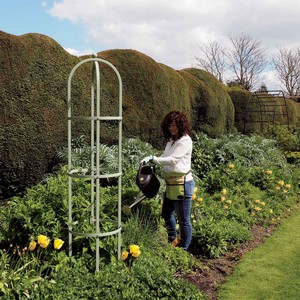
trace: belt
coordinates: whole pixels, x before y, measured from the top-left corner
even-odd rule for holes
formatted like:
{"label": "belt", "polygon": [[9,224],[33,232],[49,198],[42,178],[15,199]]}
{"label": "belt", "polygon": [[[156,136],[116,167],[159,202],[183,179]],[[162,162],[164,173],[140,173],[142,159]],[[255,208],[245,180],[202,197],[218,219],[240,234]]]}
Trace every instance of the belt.
{"label": "belt", "polygon": [[185,176],[191,173],[191,170],[190,170],[186,173],[177,173],[177,175],[174,171],[174,173],[168,173],[173,175],[169,176],[166,173],[166,181],[168,185],[171,185],[184,184],[185,180]]}

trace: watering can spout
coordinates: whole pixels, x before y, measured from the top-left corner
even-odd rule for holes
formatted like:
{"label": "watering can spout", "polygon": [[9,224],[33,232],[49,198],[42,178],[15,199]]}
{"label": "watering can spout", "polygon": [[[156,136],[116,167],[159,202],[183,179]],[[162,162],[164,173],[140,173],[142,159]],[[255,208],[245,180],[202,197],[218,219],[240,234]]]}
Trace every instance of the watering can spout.
{"label": "watering can spout", "polygon": [[130,209],[139,203],[144,199],[147,197],[145,195],[141,195],[141,194],[140,192],[137,196],[135,202],[134,200],[134,204],[133,202],[129,207]]}

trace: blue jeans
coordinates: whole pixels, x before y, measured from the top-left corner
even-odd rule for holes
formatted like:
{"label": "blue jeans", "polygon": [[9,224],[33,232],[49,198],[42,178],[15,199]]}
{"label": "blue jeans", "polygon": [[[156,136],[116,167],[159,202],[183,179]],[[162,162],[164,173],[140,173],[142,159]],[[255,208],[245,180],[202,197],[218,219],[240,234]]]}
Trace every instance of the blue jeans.
{"label": "blue jeans", "polygon": [[195,184],[193,179],[189,181],[185,182],[185,196],[184,200],[171,200],[167,198],[164,198],[162,208],[162,216],[165,221],[165,224],[167,229],[169,242],[172,242],[177,236],[176,224],[176,220],[174,215],[175,211],[178,219],[180,231],[180,246],[185,250],[187,250],[191,242],[192,234],[192,226],[190,218],[190,214],[192,199],[193,192]]}

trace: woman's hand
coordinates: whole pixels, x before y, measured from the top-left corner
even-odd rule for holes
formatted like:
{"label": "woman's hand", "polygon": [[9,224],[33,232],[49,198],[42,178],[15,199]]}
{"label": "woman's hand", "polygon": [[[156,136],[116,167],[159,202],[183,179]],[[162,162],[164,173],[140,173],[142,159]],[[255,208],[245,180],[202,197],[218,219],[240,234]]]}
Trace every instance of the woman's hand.
{"label": "woman's hand", "polygon": [[155,159],[156,161],[156,156],[151,155],[149,156],[148,156],[143,159],[142,158],[141,164],[146,164],[150,162],[151,163],[152,162],[156,162]]}

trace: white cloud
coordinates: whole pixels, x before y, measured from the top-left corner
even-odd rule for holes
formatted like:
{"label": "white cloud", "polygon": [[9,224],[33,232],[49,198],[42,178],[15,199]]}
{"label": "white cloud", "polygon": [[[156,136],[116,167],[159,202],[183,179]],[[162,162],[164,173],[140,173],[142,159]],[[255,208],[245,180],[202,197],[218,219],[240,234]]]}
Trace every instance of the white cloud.
{"label": "white cloud", "polygon": [[265,83],[268,90],[284,90],[284,88],[283,86],[277,78],[277,76],[274,70],[266,70],[268,71],[264,71],[262,74],[263,79],[262,82]]}
{"label": "white cloud", "polygon": [[135,49],[148,55],[157,61],[168,65],[175,68],[187,67],[191,66],[193,58],[197,49],[197,44],[201,43],[201,38],[215,36],[211,29],[210,23],[223,15],[225,11],[229,10],[228,4],[222,0],[208,2],[193,0],[180,1],[142,0],[130,0],[126,1],[118,0],[91,0],[87,3],[82,0],[64,0],[55,3],[50,11],[53,16],[62,19],[67,19],[74,23],[83,27],[86,32],[85,41],[100,45],[103,49],[126,48]]}
{"label": "white cloud", "polygon": [[89,55],[96,54],[97,51],[96,51],[89,49],[84,50],[80,50],[69,48],[64,48],[67,52],[75,56],[76,56],[80,57],[78,56]]}
{"label": "white cloud", "polygon": [[[50,10],[51,15],[57,18],[68,20],[81,27],[86,43],[94,48],[98,47],[97,52],[108,49],[134,49],[149,56],[158,62],[163,63],[173,68],[178,69],[192,66],[199,45],[203,42],[226,39],[230,36],[237,36],[241,34],[248,34],[254,38],[262,41],[262,45],[271,52],[279,46],[295,45],[299,40],[300,12],[300,0],[294,0],[249,0],[245,1],[237,0],[174,0],[170,1],[158,0],[75,0],[56,0]],[[265,73],[270,82],[273,73]]]}

